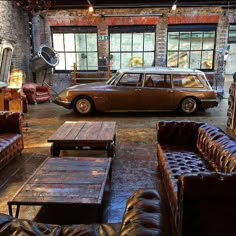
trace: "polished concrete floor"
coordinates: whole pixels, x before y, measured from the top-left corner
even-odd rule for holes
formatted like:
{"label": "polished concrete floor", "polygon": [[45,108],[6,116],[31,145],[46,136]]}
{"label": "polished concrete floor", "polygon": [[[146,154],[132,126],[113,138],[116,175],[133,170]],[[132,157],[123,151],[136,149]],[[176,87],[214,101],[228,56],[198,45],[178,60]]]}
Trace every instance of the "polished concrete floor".
{"label": "polished concrete floor", "polygon": [[[236,139],[236,134],[226,128],[227,116],[228,101],[227,97],[228,87],[226,87],[224,98],[219,101],[218,107],[210,109],[205,112],[201,112],[191,117],[168,112],[164,113],[107,113],[99,114],[89,117],[81,117],[68,110],[51,103],[46,103],[35,105],[28,105],[28,113],[25,114],[25,120],[29,126],[24,129],[24,149],[21,156],[14,159],[4,168],[0,172],[0,212],[8,214],[8,210],[7,203],[21,186],[32,174],[42,161],[50,155],[50,145],[47,141],[48,137],[62,124],[66,121],[80,121],[84,120],[95,121],[116,121],[117,125],[117,134],[116,155],[113,160],[113,170],[112,179],[106,188],[104,211],[104,217],[103,221],[113,223],[121,221],[126,201],[129,196],[136,190],[140,188],[149,188],[160,189],[160,182],[157,171],[158,164],[156,158],[156,135],[155,124],[160,120],[187,120],[207,122],[217,126],[221,128],[234,138]],[[65,156],[106,156],[106,153],[102,151],[63,151],[61,154]],[[20,211],[20,218],[34,219],[38,212],[39,207],[22,207]],[[229,87],[230,81],[225,85]]]}

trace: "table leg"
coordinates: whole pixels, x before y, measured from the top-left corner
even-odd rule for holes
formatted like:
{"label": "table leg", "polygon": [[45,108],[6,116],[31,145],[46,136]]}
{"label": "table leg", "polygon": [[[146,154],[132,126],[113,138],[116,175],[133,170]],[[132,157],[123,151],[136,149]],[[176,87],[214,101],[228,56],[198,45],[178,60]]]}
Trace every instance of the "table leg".
{"label": "table leg", "polygon": [[58,147],[53,143],[51,146],[51,154],[54,158],[55,157],[60,155],[60,148]]}
{"label": "table leg", "polygon": [[20,209],[20,205],[17,205],[16,208],[16,212],[15,217],[18,218]]}
{"label": "table leg", "polygon": [[108,157],[113,157],[114,156],[115,146],[113,141],[112,143],[110,143],[108,144],[107,153]]}
{"label": "table leg", "polygon": [[10,217],[11,216],[13,216],[12,207],[12,205],[8,203],[8,208]]}
{"label": "table leg", "polygon": [[13,216],[13,213],[12,204],[7,203],[9,204],[8,205],[9,215],[17,218],[19,217],[20,205],[16,205],[16,209],[15,216]]}

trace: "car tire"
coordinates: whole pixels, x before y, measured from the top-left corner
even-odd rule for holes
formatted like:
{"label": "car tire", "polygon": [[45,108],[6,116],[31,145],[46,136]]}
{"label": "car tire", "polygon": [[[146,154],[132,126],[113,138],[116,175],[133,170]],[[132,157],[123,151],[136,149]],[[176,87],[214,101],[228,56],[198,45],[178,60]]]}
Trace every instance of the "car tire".
{"label": "car tire", "polygon": [[94,111],[95,110],[93,102],[90,98],[86,97],[79,97],[74,101],[74,105],[73,108],[75,112],[81,114],[79,115],[84,115],[84,116],[92,114]]}
{"label": "car tire", "polygon": [[196,99],[192,97],[188,97],[188,98],[183,99],[180,104],[179,109],[180,107],[181,112],[187,115],[189,115],[193,114],[197,112],[199,108],[199,103]]}

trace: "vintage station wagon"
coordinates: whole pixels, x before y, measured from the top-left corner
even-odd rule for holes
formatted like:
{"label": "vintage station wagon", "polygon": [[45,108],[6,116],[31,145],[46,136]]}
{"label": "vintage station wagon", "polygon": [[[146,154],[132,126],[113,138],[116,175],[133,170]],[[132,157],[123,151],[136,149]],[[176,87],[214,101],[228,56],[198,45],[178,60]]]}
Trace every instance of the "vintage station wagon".
{"label": "vintage station wagon", "polygon": [[199,70],[176,68],[153,67],[147,68],[138,68],[120,69],[114,76],[106,82],[81,84],[70,87],[61,92],[53,102],[57,104],[69,109],[72,109],[82,115],[87,115],[96,111],[100,112],[111,111],[171,111],[178,110],[186,114],[193,114],[199,110],[204,111],[205,109],[217,106],[217,95],[207,80],[204,73]]}

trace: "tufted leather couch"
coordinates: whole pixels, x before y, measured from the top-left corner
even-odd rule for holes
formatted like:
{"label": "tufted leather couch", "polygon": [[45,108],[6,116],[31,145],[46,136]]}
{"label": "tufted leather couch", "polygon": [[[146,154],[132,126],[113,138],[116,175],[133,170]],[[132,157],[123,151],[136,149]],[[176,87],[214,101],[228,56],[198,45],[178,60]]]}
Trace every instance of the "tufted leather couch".
{"label": "tufted leather couch", "polygon": [[26,96],[27,100],[29,104],[35,104],[45,102],[50,102],[51,98],[51,94],[49,88],[45,86],[41,86],[35,83],[25,83],[23,86],[23,91]]}
{"label": "tufted leather couch", "polygon": [[93,236],[142,236],[166,236],[166,223],[165,225],[161,200],[159,194],[154,190],[145,190],[138,190],[128,199],[122,223],[118,224],[91,224],[57,225],[38,223],[29,220],[17,219],[4,214],[0,214],[0,235],[3,236],[15,235],[34,236],[44,236],[48,235],[53,236]]}
{"label": "tufted leather couch", "polygon": [[170,213],[175,235],[184,236],[220,236],[225,235],[230,236],[236,235],[235,219],[236,215],[236,142],[219,128],[205,123],[201,123],[184,121],[161,121],[157,123],[157,155],[162,182],[165,190],[170,209]]}
{"label": "tufted leather couch", "polygon": [[9,161],[15,157],[15,156],[20,154],[24,147],[23,143],[22,126],[23,113],[5,111],[1,111],[3,112],[0,112],[0,168],[4,167]]}

